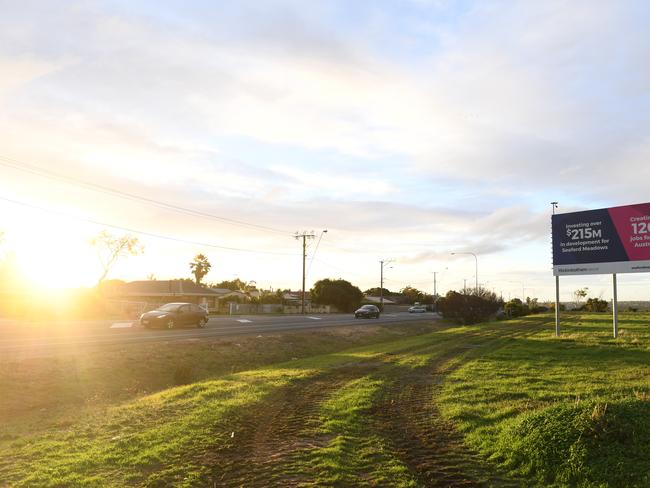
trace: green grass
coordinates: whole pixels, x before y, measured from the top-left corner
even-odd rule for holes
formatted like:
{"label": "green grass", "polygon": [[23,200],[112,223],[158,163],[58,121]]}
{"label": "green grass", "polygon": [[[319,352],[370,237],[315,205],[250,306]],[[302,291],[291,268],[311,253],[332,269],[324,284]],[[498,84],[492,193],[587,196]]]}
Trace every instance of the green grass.
{"label": "green grass", "polygon": [[378,357],[386,353],[417,347],[431,340],[430,335],[422,335],[336,353],[295,360],[270,367],[241,372],[220,378],[169,389],[116,407],[109,407],[84,418],[67,428],[52,429],[36,438],[16,439],[6,443],[0,451],[0,479],[10,480],[16,486],[46,485],[51,486],[122,486],[131,484],[191,486],[207,473],[200,462],[204,454],[212,449],[218,449],[228,442],[232,433],[237,431],[236,420],[241,410],[260,402],[272,392],[295,382],[318,376],[328,370]]}
{"label": "green grass", "polygon": [[[193,383],[167,388],[175,380],[164,359],[177,358],[168,348],[148,366],[146,378],[162,370],[167,376],[160,391],[86,405],[74,419],[50,423],[28,432],[27,418],[16,414],[8,428],[16,432],[0,441],[0,485],[25,486],[216,486],[379,486],[420,487],[436,483],[472,482],[489,486],[648,486],[650,482],[650,314],[621,314],[621,338],[613,340],[609,315],[566,315],[561,338],[554,338],[552,316],[538,316],[474,326],[443,326],[418,335],[381,331],[363,336],[312,337],[288,334],[274,342],[277,351],[264,351],[268,343],[250,341],[234,347],[247,353],[226,355],[227,360],[211,363],[203,348],[180,350],[206,359]],[[77,406],[72,396],[60,405],[71,419]],[[95,375],[110,385],[108,371]],[[18,402],[17,393],[11,391],[12,405]],[[121,377],[118,390],[129,381]],[[12,372],[2,372],[7,383]]]}
{"label": "green grass", "polygon": [[416,482],[406,466],[392,454],[390,447],[383,438],[375,433],[368,424],[367,412],[373,407],[373,400],[384,385],[385,379],[370,376],[366,376],[347,383],[323,403],[320,414],[320,426],[311,433],[328,436],[330,440],[325,447],[306,450],[301,454],[306,461],[301,470],[310,472],[313,480],[305,485],[318,486],[360,486],[371,480],[377,486],[389,486],[410,487],[417,486]]}
{"label": "green grass", "polygon": [[[509,339],[478,358],[466,362],[448,377],[440,401],[444,414],[455,422],[470,444],[510,469],[544,485],[617,486],[647,486],[650,469],[649,454],[650,410],[647,402],[650,391],[650,317],[646,314],[623,314],[620,321],[621,334],[619,339],[612,339],[611,318],[605,314],[577,315],[565,314],[560,338],[554,338],[551,317],[540,317],[550,325],[525,338]],[[531,319],[508,323],[509,327],[530,327]],[[486,324],[483,329],[499,329],[503,324]]]}
{"label": "green grass", "polygon": [[86,413],[92,415],[105,409],[172,387],[263,367],[288,360],[329,353],[356,346],[384,342],[433,330],[431,324],[405,324],[388,327],[354,327],[290,333],[275,333],[189,342],[128,344],[89,349],[85,347],[47,356],[14,354],[3,354],[0,358],[0,449],[5,441],[20,438],[28,438],[43,432],[56,431],[77,422]]}

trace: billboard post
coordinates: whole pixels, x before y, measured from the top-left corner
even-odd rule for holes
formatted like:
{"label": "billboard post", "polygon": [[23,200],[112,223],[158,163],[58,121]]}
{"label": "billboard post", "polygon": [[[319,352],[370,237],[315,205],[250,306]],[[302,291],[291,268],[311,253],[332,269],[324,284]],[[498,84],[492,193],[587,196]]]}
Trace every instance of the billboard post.
{"label": "billboard post", "polygon": [[556,277],[556,334],[559,333],[558,295],[559,287],[558,276],[570,275],[613,274],[613,293],[614,297],[612,306],[614,337],[618,337],[618,311],[616,274],[621,273],[631,273],[650,272],[650,203],[639,204],[552,215],[553,272]]}
{"label": "billboard post", "polygon": [[613,322],[613,332],[614,338],[618,338],[618,312],[617,289],[617,276],[615,272],[613,275],[613,300],[612,304]]}
{"label": "billboard post", "polygon": [[557,274],[555,277],[556,289],[555,312],[555,334],[558,338],[560,334],[560,309],[559,286],[559,277]]}

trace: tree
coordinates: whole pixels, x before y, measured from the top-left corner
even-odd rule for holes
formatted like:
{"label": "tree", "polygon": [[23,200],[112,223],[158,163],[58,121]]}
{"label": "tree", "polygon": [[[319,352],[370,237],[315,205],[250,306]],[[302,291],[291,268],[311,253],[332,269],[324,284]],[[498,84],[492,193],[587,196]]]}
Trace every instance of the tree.
{"label": "tree", "polygon": [[424,302],[425,294],[421,291],[409,285],[403,288],[400,292],[403,298],[403,303],[407,303]]}
{"label": "tree", "polygon": [[353,312],[360,304],[363,298],[363,294],[360,289],[349,282],[342,279],[333,280],[329,279],[324,279],[316,282],[310,292],[313,302],[317,304],[328,305],[332,305],[341,311],[346,312]]}
{"label": "tree", "polygon": [[233,279],[235,280],[225,280],[221,282],[211,285],[212,288],[220,288],[227,289],[233,291],[245,291],[247,283],[238,278]]}
{"label": "tree", "polygon": [[137,237],[127,234],[120,237],[113,236],[107,230],[103,230],[91,240],[91,244],[96,248],[103,271],[98,281],[98,285],[105,279],[111,269],[121,257],[134,256],[138,255],[144,252],[144,248],[140,243]]}
{"label": "tree", "polygon": [[440,299],[438,308],[443,317],[451,319],[463,324],[472,324],[487,320],[497,312],[502,305],[502,301],[498,299],[494,293],[481,288],[459,293],[454,291],[449,291],[446,296]]}
{"label": "tree", "polygon": [[207,275],[211,268],[211,264],[206,256],[202,254],[197,254],[194,258],[189,264],[192,274],[194,275],[196,284],[199,285],[201,284],[201,280]]}
{"label": "tree", "polygon": [[[369,296],[380,296],[381,294],[382,288],[378,287],[372,287],[374,288],[367,289],[364,293]],[[383,288],[383,296],[385,297],[389,296],[393,294],[389,289]]]}
{"label": "tree", "polygon": [[575,290],[573,294],[575,299],[575,304],[577,310],[578,308],[579,310],[581,301],[587,296],[588,291],[588,287],[587,287]]}

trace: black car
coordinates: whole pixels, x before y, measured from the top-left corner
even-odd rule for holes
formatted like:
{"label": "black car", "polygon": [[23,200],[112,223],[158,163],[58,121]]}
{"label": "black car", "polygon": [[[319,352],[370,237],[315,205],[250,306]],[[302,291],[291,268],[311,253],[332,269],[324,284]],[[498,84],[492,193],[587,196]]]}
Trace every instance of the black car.
{"label": "black car", "polygon": [[355,311],[355,318],[379,318],[380,314],[380,310],[376,305],[362,305],[359,309]]}
{"label": "black car", "polygon": [[163,328],[172,329],[180,327],[193,326],[201,328],[207,324],[208,320],[208,314],[206,310],[194,304],[188,303],[168,303],[141,315],[140,320],[140,324],[146,328]]}

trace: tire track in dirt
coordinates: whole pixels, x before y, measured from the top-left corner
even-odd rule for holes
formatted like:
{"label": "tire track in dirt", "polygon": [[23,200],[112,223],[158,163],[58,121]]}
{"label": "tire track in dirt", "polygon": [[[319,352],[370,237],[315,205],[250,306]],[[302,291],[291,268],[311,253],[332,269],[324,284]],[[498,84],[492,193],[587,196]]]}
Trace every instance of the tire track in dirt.
{"label": "tire track in dirt", "polygon": [[[450,366],[450,361],[460,355],[472,356],[478,352],[465,345],[451,350],[430,363],[410,371],[406,374],[397,376],[387,389],[383,390],[372,413],[374,417],[374,427],[387,441],[394,451],[394,455],[407,465],[423,487],[482,487],[486,486],[513,487],[525,486],[520,481],[501,476],[493,465],[489,465],[481,456],[466,445],[462,436],[451,422],[443,418],[435,401],[435,395],[440,391],[444,377],[462,364],[455,362]],[[523,334],[513,333],[505,334],[500,339],[533,333],[527,332]],[[487,346],[492,340],[480,345],[481,349]]]}
{"label": "tire track in dirt", "polygon": [[[235,436],[223,438],[223,443],[205,455],[201,465],[210,467],[211,474],[205,480],[205,487],[293,487],[313,482],[308,473],[300,471],[300,466],[294,463],[296,454],[306,449],[326,447],[331,439],[327,435],[314,436],[308,427],[319,425],[321,405],[334,391],[351,381],[373,373],[396,380],[379,394],[374,409],[368,412],[370,428],[384,438],[394,451],[394,455],[408,466],[423,486],[521,486],[516,483],[494,476],[495,468],[465,446],[462,437],[451,423],[444,420],[433,400],[435,392],[440,389],[442,378],[458,366],[448,367],[447,363],[460,354],[472,356],[476,351],[469,343],[481,335],[474,332],[466,335],[463,340],[464,346],[457,346],[427,365],[414,369],[401,376],[405,369],[395,364],[392,360],[405,352],[427,351],[432,347],[414,346],[365,361],[334,368],[318,376],[298,381],[275,391],[258,404],[229,419]],[[485,348],[488,341],[479,345]]]}
{"label": "tire track in dirt", "polygon": [[204,462],[212,467],[211,480],[205,485],[216,487],[291,487],[310,481],[305,475],[292,468],[291,457],[301,449],[326,446],[330,439],[326,436],[315,437],[305,434],[306,427],[318,420],[321,403],[327,399],[330,393],[350,381],[372,373],[385,365],[379,360],[338,367],[315,378],[304,380],[280,389],[272,394],[262,402],[234,421],[236,427],[235,436],[227,441],[224,446],[211,452]]}

